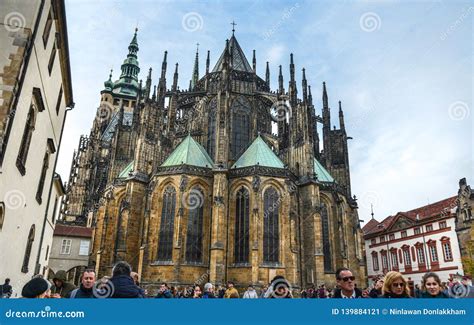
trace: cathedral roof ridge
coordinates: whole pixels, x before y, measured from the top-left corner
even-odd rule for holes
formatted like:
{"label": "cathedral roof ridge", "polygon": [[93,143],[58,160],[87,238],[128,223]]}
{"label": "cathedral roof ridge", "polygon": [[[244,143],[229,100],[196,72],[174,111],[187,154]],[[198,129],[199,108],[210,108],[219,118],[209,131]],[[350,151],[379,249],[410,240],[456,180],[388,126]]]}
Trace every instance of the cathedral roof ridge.
{"label": "cathedral roof ridge", "polygon": [[170,166],[178,166],[183,164],[200,167],[213,168],[214,164],[212,160],[206,151],[192,136],[188,134],[188,135],[172,152],[161,166],[163,167]]}
{"label": "cathedral roof ridge", "polygon": [[[232,35],[228,42],[230,50],[230,65],[232,69],[247,72],[252,73],[253,71],[246,57],[235,36],[236,35]],[[227,49],[227,45],[223,51],[212,71],[215,72],[222,71],[224,67],[225,56]]]}
{"label": "cathedral roof ridge", "polygon": [[241,168],[253,166],[261,166],[279,168],[285,168],[283,163],[266,143],[259,134],[255,140],[252,143],[233,165],[232,168]]}

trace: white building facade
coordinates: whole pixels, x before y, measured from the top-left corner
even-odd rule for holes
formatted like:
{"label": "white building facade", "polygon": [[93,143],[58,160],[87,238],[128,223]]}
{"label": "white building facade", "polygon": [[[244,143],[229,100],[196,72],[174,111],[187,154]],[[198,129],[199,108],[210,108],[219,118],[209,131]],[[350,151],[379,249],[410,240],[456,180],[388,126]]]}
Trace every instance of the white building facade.
{"label": "white building facade", "polygon": [[454,207],[450,206],[454,198],[450,198],[423,207],[406,212],[400,212],[393,216],[389,216],[380,223],[373,218],[363,227],[369,284],[377,277],[393,270],[402,273],[407,280],[414,284],[420,284],[423,275],[428,272],[436,272],[440,277],[442,281],[446,281],[455,274],[463,274],[463,270],[458,239],[455,228],[456,215]]}
{"label": "white building facade", "polygon": [[45,272],[47,264],[48,248],[51,244],[52,232],[47,220],[52,218],[56,196],[53,181],[66,113],[73,105],[65,8],[64,0],[10,1],[0,1],[1,22],[0,35],[0,63],[1,67],[0,80],[0,270],[0,280],[9,277],[15,293],[21,292],[22,287],[34,274]]}

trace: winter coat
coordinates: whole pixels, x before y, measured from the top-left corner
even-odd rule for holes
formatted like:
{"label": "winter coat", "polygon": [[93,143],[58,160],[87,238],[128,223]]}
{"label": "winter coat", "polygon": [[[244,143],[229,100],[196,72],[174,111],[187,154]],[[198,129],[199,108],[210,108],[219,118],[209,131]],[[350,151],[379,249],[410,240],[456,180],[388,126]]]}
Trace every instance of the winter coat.
{"label": "winter coat", "polygon": [[[341,293],[341,289],[335,289],[333,298],[343,298]],[[355,292],[355,298],[363,298],[362,295],[362,291],[359,289],[358,288],[354,288]]]}
{"label": "winter coat", "polygon": [[96,298],[93,293],[93,288],[88,289],[86,288],[81,284],[80,287],[73,290],[67,295],[67,298],[75,299],[76,298]]}
{"label": "winter coat", "polygon": [[204,292],[202,297],[203,299],[210,298],[216,298],[214,294],[215,293],[209,292]]}
{"label": "winter coat", "polygon": [[383,298],[410,298],[410,296],[405,293],[404,293],[401,295],[396,295],[390,292],[388,292],[384,294],[380,297]]}
{"label": "winter coat", "polygon": [[224,298],[239,298],[239,294],[236,288],[234,287],[230,288],[229,288],[225,291]]}
{"label": "winter coat", "polygon": [[144,298],[143,290],[136,285],[133,280],[129,275],[119,275],[113,277],[109,279],[113,286],[113,294],[111,298]]}
{"label": "winter coat", "polygon": [[257,292],[254,290],[249,290],[245,291],[245,292],[243,296],[244,299],[253,299],[258,298]]}
{"label": "winter coat", "polygon": [[435,296],[431,295],[428,291],[424,291],[420,294],[419,298],[451,298],[444,292],[440,291],[439,294]]}
{"label": "winter coat", "polygon": [[369,297],[372,298],[379,298],[382,294],[381,290],[378,290],[374,288],[372,288],[369,293]]}
{"label": "winter coat", "polygon": [[162,291],[158,292],[158,294],[154,297],[157,298],[173,298],[173,296],[169,290],[165,290],[167,291],[161,292]]}
{"label": "winter coat", "polygon": [[[53,279],[53,284],[54,284],[51,288],[51,294],[59,294],[62,298],[66,298],[70,293],[72,291],[77,287],[72,284],[72,283],[67,282],[67,275],[65,271],[63,270],[59,270],[55,275]],[[62,286],[61,287],[57,287],[55,282],[56,280],[60,280],[62,282]]]}

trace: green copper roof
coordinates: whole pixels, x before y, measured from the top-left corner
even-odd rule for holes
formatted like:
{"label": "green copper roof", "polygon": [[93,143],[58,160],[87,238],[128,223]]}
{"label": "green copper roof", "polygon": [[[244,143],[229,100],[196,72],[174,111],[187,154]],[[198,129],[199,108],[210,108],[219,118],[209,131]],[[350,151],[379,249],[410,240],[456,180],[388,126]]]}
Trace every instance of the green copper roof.
{"label": "green copper roof", "polygon": [[133,159],[119,174],[118,178],[128,178],[129,174],[133,169],[134,163]]}
{"label": "green copper roof", "polygon": [[262,166],[278,168],[285,168],[283,163],[268,146],[262,138],[258,136],[231,168],[240,168],[258,165]]}
{"label": "green copper roof", "polygon": [[334,179],[330,174],[322,165],[318,160],[314,158],[314,171],[316,174],[317,179],[321,182],[334,182]]}
{"label": "green copper roof", "polygon": [[214,165],[212,160],[204,148],[189,135],[175,148],[175,149],[171,154],[165,161],[161,166],[175,166],[183,164],[201,167],[205,167],[212,168]]}

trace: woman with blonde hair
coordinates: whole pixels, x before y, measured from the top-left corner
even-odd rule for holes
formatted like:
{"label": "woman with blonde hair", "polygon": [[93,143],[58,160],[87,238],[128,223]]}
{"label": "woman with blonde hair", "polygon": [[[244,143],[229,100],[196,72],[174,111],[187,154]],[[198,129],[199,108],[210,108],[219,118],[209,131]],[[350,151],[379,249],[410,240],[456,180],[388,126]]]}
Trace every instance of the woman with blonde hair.
{"label": "woman with blonde hair", "polygon": [[382,289],[382,298],[410,298],[410,290],[407,282],[401,273],[394,271],[390,271],[385,275],[384,282]]}

